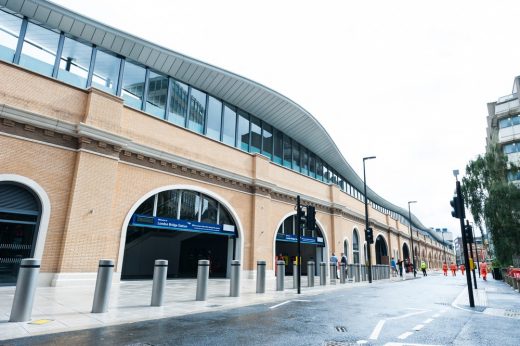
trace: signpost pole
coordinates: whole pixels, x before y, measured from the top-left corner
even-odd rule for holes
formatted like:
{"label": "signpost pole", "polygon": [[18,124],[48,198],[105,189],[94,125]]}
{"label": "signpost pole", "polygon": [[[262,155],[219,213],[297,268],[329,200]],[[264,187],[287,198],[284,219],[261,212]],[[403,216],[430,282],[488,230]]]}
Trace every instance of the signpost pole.
{"label": "signpost pole", "polygon": [[297,273],[293,273],[293,275],[297,275],[297,294],[301,294],[301,272],[300,268],[301,264],[300,258],[301,254],[301,228],[302,224],[301,217],[302,216],[300,200],[300,196],[298,194],[297,199],[297,219],[298,217],[297,224],[297,256],[296,263]]}

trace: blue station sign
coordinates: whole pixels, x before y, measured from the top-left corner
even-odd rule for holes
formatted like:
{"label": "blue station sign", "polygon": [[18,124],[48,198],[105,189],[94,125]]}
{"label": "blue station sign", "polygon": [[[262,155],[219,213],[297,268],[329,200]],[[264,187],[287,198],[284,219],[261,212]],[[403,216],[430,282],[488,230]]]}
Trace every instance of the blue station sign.
{"label": "blue station sign", "polygon": [[178,231],[182,231],[204,233],[219,234],[229,236],[235,236],[235,228],[231,225],[223,225],[189,221],[174,219],[172,218],[156,217],[134,214],[129,225],[134,226],[153,228],[168,229]]}
{"label": "blue station sign", "polygon": [[[319,237],[315,238],[315,237],[300,236],[300,241],[301,243],[317,245],[324,245],[323,240],[323,238]],[[282,234],[278,233],[277,236],[277,241],[291,242],[296,243],[297,241],[297,235],[286,234]]]}

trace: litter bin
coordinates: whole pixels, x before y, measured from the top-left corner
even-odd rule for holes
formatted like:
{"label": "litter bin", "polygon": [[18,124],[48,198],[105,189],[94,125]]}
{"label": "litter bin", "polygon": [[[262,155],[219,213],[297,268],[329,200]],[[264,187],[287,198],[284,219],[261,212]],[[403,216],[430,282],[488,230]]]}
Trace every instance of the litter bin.
{"label": "litter bin", "polygon": [[503,280],[502,274],[500,268],[493,268],[493,276],[495,280]]}

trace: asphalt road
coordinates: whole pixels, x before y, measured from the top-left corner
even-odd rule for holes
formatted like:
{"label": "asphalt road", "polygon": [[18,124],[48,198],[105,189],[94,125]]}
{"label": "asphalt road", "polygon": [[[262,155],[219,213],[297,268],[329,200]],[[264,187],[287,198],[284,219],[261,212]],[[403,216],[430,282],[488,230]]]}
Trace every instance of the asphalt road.
{"label": "asphalt road", "polygon": [[[431,345],[520,345],[520,320],[516,319],[486,315],[453,307],[452,303],[465,287],[465,279],[459,275],[455,278],[429,274],[428,277],[400,282],[374,283],[369,287],[342,289],[335,292],[309,297],[303,295],[301,300],[283,301],[229,310],[86,330],[19,339],[5,342],[6,345],[285,345],[321,345],[332,346],[364,344],[369,345],[408,345],[412,344]],[[489,284],[481,282],[481,287]]]}

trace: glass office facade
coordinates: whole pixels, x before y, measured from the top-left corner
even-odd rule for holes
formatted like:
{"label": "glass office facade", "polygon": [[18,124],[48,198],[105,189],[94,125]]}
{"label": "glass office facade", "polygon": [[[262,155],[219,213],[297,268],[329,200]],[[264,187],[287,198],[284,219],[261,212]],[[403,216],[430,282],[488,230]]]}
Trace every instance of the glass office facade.
{"label": "glass office facade", "polygon": [[[329,165],[312,152],[286,134],[253,115],[164,74],[155,71],[150,68],[98,48],[93,45],[88,45],[56,31],[52,31],[0,10],[0,59],[23,66],[32,71],[56,78],[66,83],[82,88],[95,87],[123,98],[125,105],[145,112],[151,115],[247,152],[260,153],[275,163],[317,180],[338,185],[342,191],[363,202],[362,193],[352,186]],[[372,202],[373,207],[383,213],[389,214],[396,220],[394,213]]]}

